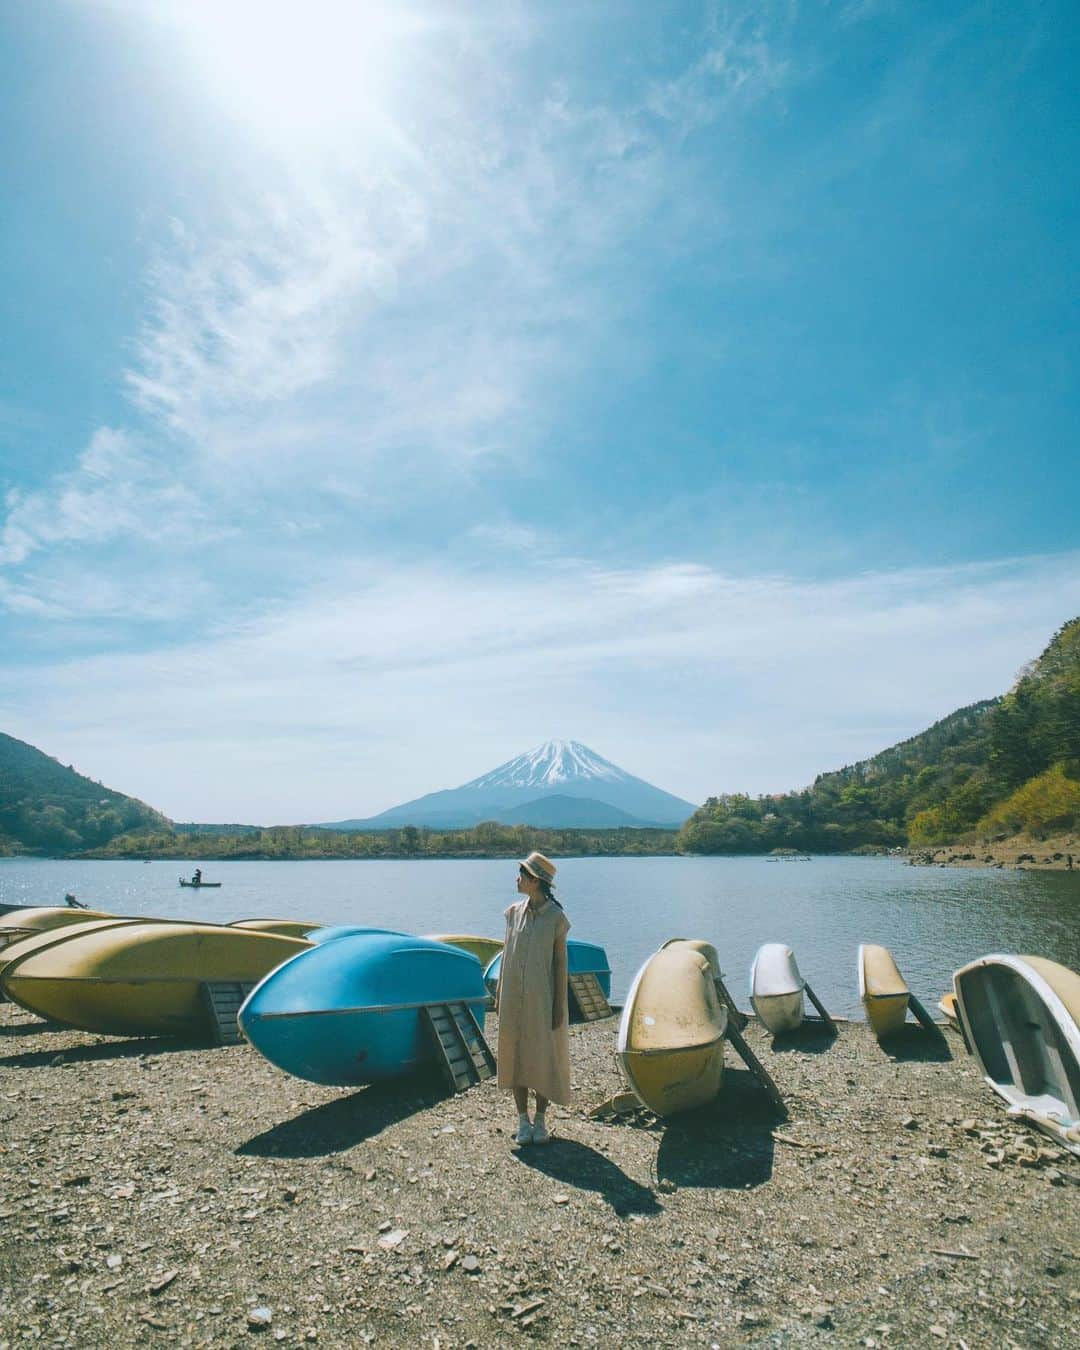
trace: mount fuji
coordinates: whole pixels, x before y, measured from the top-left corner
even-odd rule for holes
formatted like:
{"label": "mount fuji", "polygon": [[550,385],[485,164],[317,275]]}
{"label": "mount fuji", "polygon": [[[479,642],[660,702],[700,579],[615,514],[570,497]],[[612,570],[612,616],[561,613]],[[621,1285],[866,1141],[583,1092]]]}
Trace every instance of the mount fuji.
{"label": "mount fuji", "polygon": [[323,824],[322,829],[383,829],[410,825],[441,829],[468,828],[486,820],[553,828],[590,828],[624,826],[678,826],[690,816],[696,806],[629,774],[578,741],[551,740],[456,788],[436,791],[367,819]]}

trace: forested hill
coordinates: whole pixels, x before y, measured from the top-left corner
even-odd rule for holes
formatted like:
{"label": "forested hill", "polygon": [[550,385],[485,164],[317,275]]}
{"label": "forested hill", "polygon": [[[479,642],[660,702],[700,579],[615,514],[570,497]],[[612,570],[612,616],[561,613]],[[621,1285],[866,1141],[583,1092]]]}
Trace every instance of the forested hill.
{"label": "forested hill", "polygon": [[934,844],[974,835],[1008,834],[1021,830],[1037,835],[1080,826],[1080,619],[1073,620],[1056,633],[1044,653],[1023,671],[1009,694],[955,711],[925,731],[865,761],[819,776],[807,790],[755,798],[733,793],[709,799],[681,829],[678,846],[685,852],[716,853],[767,852],[779,847],[832,853],[860,847]]}
{"label": "forested hill", "polygon": [[122,833],[148,828],[170,828],[165,817],[142,802],[102,786],[24,742],[0,733],[0,853],[21,850],[44,853],[71,853],[102,845]]}

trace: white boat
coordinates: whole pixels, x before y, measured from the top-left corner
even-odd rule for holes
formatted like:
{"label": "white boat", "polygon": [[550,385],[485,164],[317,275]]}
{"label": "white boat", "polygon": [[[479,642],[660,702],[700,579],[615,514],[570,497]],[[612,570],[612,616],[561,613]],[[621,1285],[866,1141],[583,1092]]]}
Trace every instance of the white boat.
{"label": "white boat", "polygon": [[991,1088],[1008,1103],[1010,1113],[1028,1119],[1080,1157],[1080,975],[1059,964],[1040,957],[992,954],[965,965],[953,975],[958,1014],[970,1048],[977,1059]]}
{"label": "white boat", "polygon": [[803,1021],[805,983],[799,971],[792,949],[783,943],[768,943],[761,946],[755,956],[750,973],[750,998],[755,1011],[762,1023],[774,1036],[797,1029]]}

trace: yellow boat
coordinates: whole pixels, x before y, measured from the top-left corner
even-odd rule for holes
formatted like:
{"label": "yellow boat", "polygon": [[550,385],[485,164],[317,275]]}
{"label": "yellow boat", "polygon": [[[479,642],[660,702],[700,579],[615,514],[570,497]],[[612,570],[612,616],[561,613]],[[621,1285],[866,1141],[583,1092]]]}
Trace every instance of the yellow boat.
{"label": "yellow boat", "polygon": [[617,1040],[617,1058],[630,1087],[644,1105],[663,1117],[702,1106],[717,1097],[722,1083],[728,1012],[717,993],[716,979],[719,968],[714,947],[702,941],[675,939],[665,944],[637,971],[622,1013]]}
{"label": "yellow boat", "polygon": [[0,950],[12,943],[30,934],[78,923],[115,917],[103,912],[67,906],[43,906],[17,909],[0,916]]}
{"label": "yellow boat", "polygon": [[311,947],[302,939],[195,923],[135,921],[74,935],[71,940],[12,960],[0,976],[0,988],[15,1002],[35,1014],[82,1030],[119,1035],[205,1035],[209,1025],[201,991],[202,982],[255,983],[289,958]]}
{"label": "yellow boat", "polygon": [[0,979],[10,963],[24,956],[88,933],[128,923],[136,922],[138,920],[114,917],[110,918],[91,920],[84,924],[65,926],[27,934],[0,950]]}
{"label": "yellow boat", "polygon": [[874,944],[863,944],[859,946],[858,959],[859,994],[864,1006],[869,1024],[878,1038],[896,1033],[904,1024],[909,1003],[910,991],[900,972],[890,951],[885,947]]}
{"label": "yellow boat", "polygon": [[250,931],[263,932],[285,937],[304,938],[310,933],[319,929],[324,925],[302,921],[267,919],[253,919],[233,922],[229,927]]}
{"label": "yellow boat", "polygon": [[938,1002],[938,1008],[945,1018],[947,1023],[953,1031],[960,1031],[955,992],[946,992]]}
{"label": "yellow boat", "polygon": [[439,941],[462,949],[477,957],[485,969],[488,965],[503,949],[504,944],[502,940],[473,935],[459,935],[429,934],[424,936],[430,940]]}

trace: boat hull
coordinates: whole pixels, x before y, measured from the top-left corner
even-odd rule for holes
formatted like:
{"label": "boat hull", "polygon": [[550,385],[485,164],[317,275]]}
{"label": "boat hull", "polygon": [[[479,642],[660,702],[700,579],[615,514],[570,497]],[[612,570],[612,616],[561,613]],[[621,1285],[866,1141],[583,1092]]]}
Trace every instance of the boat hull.
{"label": "boat hull", "polygon": [[904,1025],[909,1004],[910,992],[889,950],[876,944],[863,944],[859,947],[858,960],[859,991],[869,1025],[879,1039],[896,1034]]}
{"label": "boat hull", "polygon": [[954,973],[957,1010],[969,1047],[977,1059],[990,1087],[1008,1104],[1010,1113],[1026,1118],[1080,1157],[1080,975],[1057,963],[1036,957],[993,954],[973,962]]}
{"label": "boat hull", "polygon": [[224,883],[204,882],[194,882],[185,880],[180,877],[179,882],[180,887],[184,888],[199,889],[213,889],[220,888]]}
{"label": "boat hull", "polygon": [[139,921],[134,919],[116,917],[92,920],[84,924],[64,926],[28,934],[0,951],[0,979],[10,963],[36,952],[90,933]]}
{"label": "boat hull", "polygon": [[253,983],[310,945],[300,940],[215,926],[170,922],[135,921],[101,928],[10,962],[0,977],[0,986],[11,999],[35,1014],[86,1031],[118,1035],[168,1035],[202,1038],[210,1028],[201,990],[202,982]]}
{"label": "boat hull", "polygon": [[802,1023],[804,1015],[804,990],[805,986],[791,948],[781,943],[768,943],[759,948],[750,971],[750,1002],[762,1023],[774,1036],[796,1030]]}
{"label": "boat hull", "polygon": [[306,938],[320,929],[321,925],[302,921],[263,919],[234,921],[228,926],[246,931],[270,933],[279,936],[298,938]]}
{"label": "boat hull", "polygon": [[473,955],[480,961],[482,966],[487,967],[502,950],[504,945],[502,940],[473,935],[460,935],[428,934],[429,939],[457,947]]}
{"label": "boat hull", "polygon": [[[568,974],[595,974],[605,997],[610,999],[611,985],[611,973],[609,961],[604,947],[570,938],[567,942]],[[494,997],[497,991],[501,959],[501,951],[489,962],[484,971],[484,981],[490,994]]]}
{"label": "boat hull", "polygon": [[12,910],[0,917],[0,950],[24,937],[35,933],[85,922],[115,917],[104,912],[63,906],[33,907]]}
{"label": "boat hull", "polygon": [[723,1079],[727,1010],[717,994],[715,966],[693,942],[679,941],[667,944],[649,958],[636,975],[621,1016],[615,1053],[628,1085],[642,1103],[659,1116],[670,1116],[706,1105],[719,1095]]}
{"label": "boat hull", "polygon": [[937,1005],[950,1028],[955,1031],[960,1031],[960,1024],[958,1018],[956,997],[954,993],[948,992],[942,996]]}
{"label": "boat hull", "polygon": [[422,1008],[452,1002],[468,1004],[482,1026],[487,997],[479,961],[469,953],[443,943],[413,936],[387,933],[370,933],[343,937],[311,948],[264,979],[240,1008],[239,1023],[243,1034],[265,1058],[291,1075],[324,1085],[351,1086],[407,1074],[435,1062],[422,1017]]}

